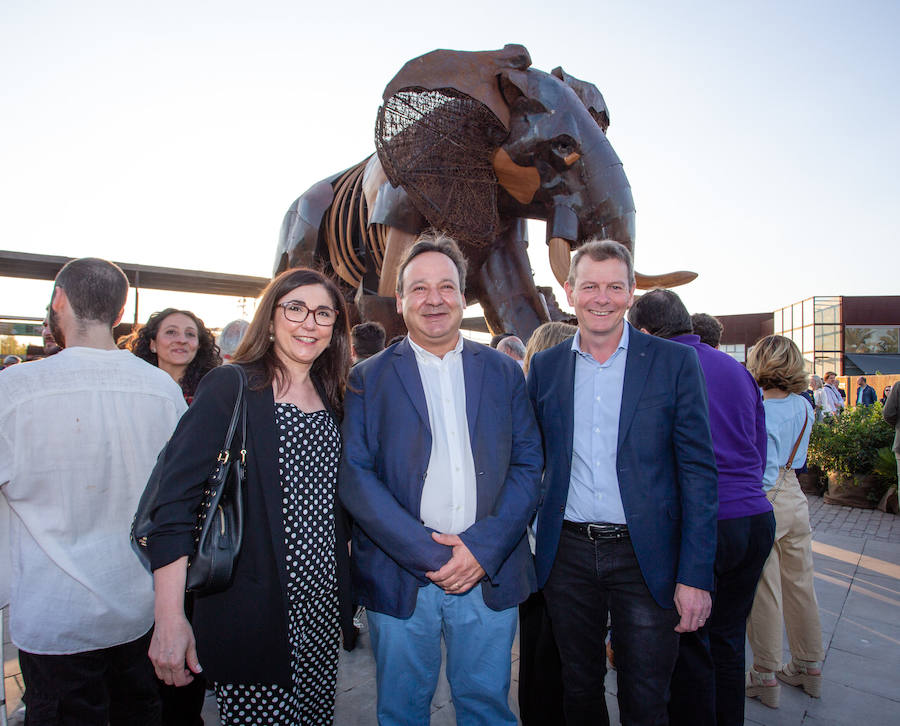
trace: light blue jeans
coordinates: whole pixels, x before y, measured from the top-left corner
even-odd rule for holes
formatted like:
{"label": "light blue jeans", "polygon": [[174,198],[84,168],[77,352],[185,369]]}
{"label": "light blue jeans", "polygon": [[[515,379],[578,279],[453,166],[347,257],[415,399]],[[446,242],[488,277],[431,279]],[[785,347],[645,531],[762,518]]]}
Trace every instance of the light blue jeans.
{"label": "light blue jeans", "polygon": [[518,722],[508,706],[511,664],[511,650],[517,622],[517,607],[495,612],[486,606],[482,597],[480,584],[464,595],[448,595],[435,584],[419,588],[415,611],[409,619],[401,619],[370,611],[367,615],[376,664],[378,722],[380,726],[427,726],[430,721],[430,705],[438,680],[441,662],[441,639],[443,635],[447,653],[447,673],[458,726],[514,726]]}

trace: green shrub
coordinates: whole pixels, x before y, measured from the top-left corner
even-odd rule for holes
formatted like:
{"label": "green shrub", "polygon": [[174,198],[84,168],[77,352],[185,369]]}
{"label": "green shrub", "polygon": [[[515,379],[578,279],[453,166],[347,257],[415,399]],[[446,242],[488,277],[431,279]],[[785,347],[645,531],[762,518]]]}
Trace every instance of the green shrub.
{"label": "green shrub", "polygon": [[849,476],[875,473],[880,449],[891,446],[895,430],[883,420],[881,403],[870,406],[857,406],[813,425],[810,438],[808,461],[824,470]]}
{"label": "green shrub", "polygon": [[876,460],[874,468],[874,473],[881,477],[891,485],[895,485],[898,483],[897,462],[895,454],[890,446],[886,446],[877,450],[876,455]]}

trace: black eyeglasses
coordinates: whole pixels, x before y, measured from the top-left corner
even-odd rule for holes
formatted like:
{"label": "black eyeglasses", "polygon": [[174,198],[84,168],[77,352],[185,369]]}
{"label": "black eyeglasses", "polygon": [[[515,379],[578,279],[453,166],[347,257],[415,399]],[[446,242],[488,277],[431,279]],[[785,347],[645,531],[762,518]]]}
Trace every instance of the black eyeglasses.
{"label": "black eyeglasses", "polygon": [[334,325],[338,316],[338,312],[330,307],[322,306],[312,310],[303,301],[290,301],[283,303],[278,303],[277,306],[281,308],[286,319],[291,322],[300,323],[304,322],[311,313],[312,313],[315,324],[323,327],[330,327]]}

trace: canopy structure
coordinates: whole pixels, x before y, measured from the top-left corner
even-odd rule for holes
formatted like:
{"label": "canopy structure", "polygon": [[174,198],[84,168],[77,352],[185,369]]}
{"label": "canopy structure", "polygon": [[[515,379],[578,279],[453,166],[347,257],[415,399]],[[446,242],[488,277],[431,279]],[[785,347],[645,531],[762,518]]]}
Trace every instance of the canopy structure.
{"label": "canopy structure", "polygon": [[[131,263],[116,262],[126,275],[131,285],[137,292],[138,288],[211,294],[227,296],[257,298],[268,283],[268,278],[234,274],[151,266]],[[44,280],[53,280],[62,266],[73,258],[68,257],[0,250],[0,276]],[[137,299],[135,309],[135,321],[139,320]]]}
{"label": "canopy structure", "polygon": [[[844,374],[850,376],[856,375],[891,374],[900,374],[900,355],[894,354],[875,354],[845,353],[845,366]],[[851,363],[858,370],[853,370],[846,363]]]}
{"label": "canopy structure", "polygon": [[[133,287],[255,298],[259,295],[270,279],[261,277],[152,266],[120,262],[115,262],[125,273]],[[45,280],[53,280],[61,267],[72,258],[67,257],[0,250],[0,276]]]}

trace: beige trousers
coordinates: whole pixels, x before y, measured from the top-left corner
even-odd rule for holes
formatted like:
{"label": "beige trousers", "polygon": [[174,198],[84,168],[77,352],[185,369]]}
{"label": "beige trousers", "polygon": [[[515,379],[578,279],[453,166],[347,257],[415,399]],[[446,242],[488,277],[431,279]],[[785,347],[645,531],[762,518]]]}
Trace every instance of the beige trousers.
{"label": "beige trousers", "polygon": [[747,625],[747,634],[754,657],[754,663],[762,669],[773,672],[782,665],[782,612],[791,654],[795,658],[806,661],[823,661],[824,653],[818,607],[813,581],[814,572],[811,545],[812,534],[809,519],[808,503],[800,487],[794,471],[781,469],[775,486],[766,494],[773,505],[776,524],[775,541],[762,573]]}

